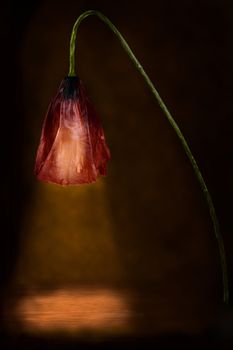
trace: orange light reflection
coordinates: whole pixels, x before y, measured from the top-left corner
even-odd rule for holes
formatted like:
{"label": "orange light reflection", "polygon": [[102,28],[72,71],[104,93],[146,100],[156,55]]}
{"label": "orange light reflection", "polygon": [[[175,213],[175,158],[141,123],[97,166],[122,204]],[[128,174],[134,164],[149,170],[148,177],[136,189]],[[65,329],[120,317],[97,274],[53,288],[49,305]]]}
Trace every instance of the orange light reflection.
{"label": "orange light reflection", "polygon": [[20,299],[17,304],[14,313],[17,320],[21,323],[24,330],[29,331],[55,331],[57,330],[79,332],[87,331],[102,332],[121,332],[129,329],[130,323],[130,312],[126,296],[117,291],[106,289],[87,289],[61,289],[51,292],[44,292],[40,294],[34,294],[28,295]]}

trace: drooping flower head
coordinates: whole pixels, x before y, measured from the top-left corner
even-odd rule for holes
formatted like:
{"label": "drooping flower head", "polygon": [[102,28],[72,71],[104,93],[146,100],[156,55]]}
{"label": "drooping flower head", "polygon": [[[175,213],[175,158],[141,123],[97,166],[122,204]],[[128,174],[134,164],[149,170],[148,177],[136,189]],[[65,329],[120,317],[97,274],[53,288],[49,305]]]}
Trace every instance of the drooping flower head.
{"label": "drooping flower head", "polygon": [[77,76],[69,76],[63,79],[57,94],[50,104],[44,122],[40,142],[37,153],[35,167],[35,172],[38,179],[42,181],[65,185],[70,185],[90,183],[95,182],[99,176],[106,176],[106,163],[110,158],[110,153],[105,141],[103,130],[94,108],[90,101],[82,82]]}

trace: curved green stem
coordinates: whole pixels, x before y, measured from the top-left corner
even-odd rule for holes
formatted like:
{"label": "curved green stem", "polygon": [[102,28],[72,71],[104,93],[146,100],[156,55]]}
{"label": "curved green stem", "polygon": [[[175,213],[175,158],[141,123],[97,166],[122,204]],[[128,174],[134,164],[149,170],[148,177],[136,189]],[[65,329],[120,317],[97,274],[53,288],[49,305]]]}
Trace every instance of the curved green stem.
{"label": "curved green stem", "polygon": [[200,185],[207,203],[212,221],[214,230],[218,245],[220,256],[223,279],[223,299],[226,304],[228,304],[229,298],[227,269],[226,258],[223,240],[219,229],[219,225],[216,213],[211,196],[195,159],[188,145],[186,140],[181,131],[159,94],[149,77],[138,60],[133,53],[126,41],[118,30],[110,20],[99,11],[89,10],[79,16],[73,27],[70,43],[70,63],[69,76],[75,76],[75,46],[77,30],[82,21],[87,17],[91,15],[94,15],[101,19],[105,23],[106,23],[119,40],[122,46],[134,64],[137,69],[141,74],[151,91],[172,127],[180,140],[184,150],[191,164],[197,179]]}

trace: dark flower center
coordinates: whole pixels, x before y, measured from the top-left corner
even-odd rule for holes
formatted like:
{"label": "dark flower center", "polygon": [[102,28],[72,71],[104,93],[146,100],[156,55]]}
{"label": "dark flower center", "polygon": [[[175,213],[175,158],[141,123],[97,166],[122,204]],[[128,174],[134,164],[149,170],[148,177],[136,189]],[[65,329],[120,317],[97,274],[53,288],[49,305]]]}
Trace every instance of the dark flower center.
{"label": "dark flower center", "polygon": [[64,78],[62,84],[62,92],[65,99],[73,99],[78,97],[79,79],[77,76],[68,76]]}

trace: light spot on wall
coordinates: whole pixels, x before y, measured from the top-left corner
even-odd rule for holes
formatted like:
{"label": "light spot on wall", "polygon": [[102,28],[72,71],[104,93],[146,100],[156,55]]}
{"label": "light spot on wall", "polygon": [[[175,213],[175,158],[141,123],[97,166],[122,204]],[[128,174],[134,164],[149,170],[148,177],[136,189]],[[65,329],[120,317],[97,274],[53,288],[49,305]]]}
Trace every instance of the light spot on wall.
{"label": "light spot on wall", "polygon": [[26,332],[33,333],[38,332],[47,333],[59,331],[71,333],[80,334],[87,331],[94,334],[102,333],[106,334],[122,333],[129,331],[130,323],[130,312],[127,299],[127,295],[113,289],[91,288],[63,288],[51,291],[38,292],[29,294],[19,299],[16,304],[13,317]]}

